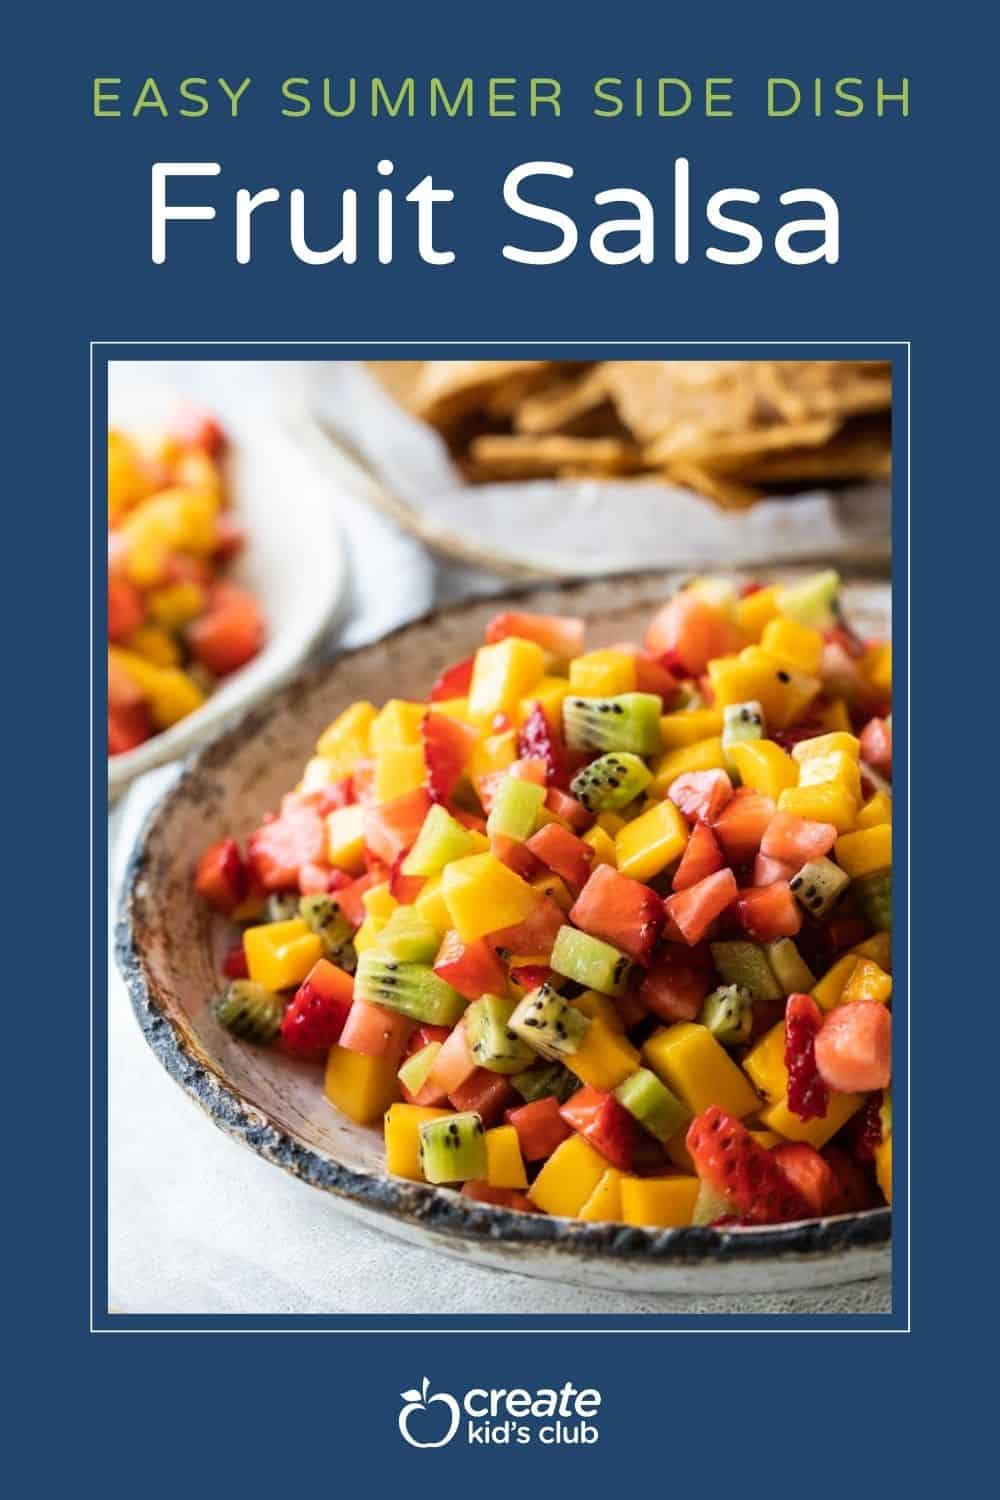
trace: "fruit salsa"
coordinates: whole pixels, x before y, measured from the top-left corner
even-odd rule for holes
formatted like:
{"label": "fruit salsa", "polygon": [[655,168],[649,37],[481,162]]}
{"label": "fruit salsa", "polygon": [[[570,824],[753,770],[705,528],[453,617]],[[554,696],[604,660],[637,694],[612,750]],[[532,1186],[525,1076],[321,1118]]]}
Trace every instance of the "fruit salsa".
{"label": "fruit salsa", "polygon": [[254,597],[224,576],[223,569],[242,549],[243,535],[230,510],[221,460],[226,438],[214,418],[192,412],[176,428],[148,447],[115,428],[108,431],[108,754],[128,752],[200,707],[216,681],[248,663],[260,651],[265,635],[262,613]]}
{"label": "fruit salsa", "polygon": [[528,1212],[656,1227],[765,1225],[866,1209],[891,1200],[891,654],[888,642],[859,640],[841,614],[838,575],[827,572],[780,586],[696,579],[657,611],[642,642],[587,651],[583,619],[520,613],[496,615],[478,652],[443,672],[423,702],[352,703],[323,732],[297,786],[241,847],[229,837],[205,850],[194,876],[198,893],[245,930],[223,959],[228,986],[214,1003],[215,1018],[236,1037],[325,1063],[325,1097],[358,1124],[383,1122],[387,1171],[402,1178],[459,1188],[469,1198]]}

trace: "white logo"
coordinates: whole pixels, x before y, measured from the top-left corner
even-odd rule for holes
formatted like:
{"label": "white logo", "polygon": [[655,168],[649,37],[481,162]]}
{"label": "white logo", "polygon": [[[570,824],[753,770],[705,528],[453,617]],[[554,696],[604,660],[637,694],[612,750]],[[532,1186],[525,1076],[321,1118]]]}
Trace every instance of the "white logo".
{"label": "white logo", "polygon": [[[429,1394],[429,1381],[425,1376],[419,1390],[411,1389],[400,1393],[405,1404],[400,1412],[398,1420],[399,1431],[404,1440],[413,1447],[421,1449],[438,1448],[446,1445],[455,1437],[461,1418],[461,1408],[453,1396],[447,1393]],[[409,1424],[416,1413],[423,1413],[436,1404],[442,1405],[449,1410],[449,1424],[444,1435],[428,1440],[422,1440],[411,1433]],[[437,1419],[415,1425],[433,1430],[441,1426]]]}

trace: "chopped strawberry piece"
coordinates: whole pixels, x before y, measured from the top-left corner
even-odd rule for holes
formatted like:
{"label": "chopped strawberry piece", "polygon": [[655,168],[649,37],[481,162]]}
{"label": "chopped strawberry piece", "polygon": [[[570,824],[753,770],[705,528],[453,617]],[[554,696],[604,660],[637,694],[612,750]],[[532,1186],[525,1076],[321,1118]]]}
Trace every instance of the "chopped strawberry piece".
{"label": "chopped strawberry piece", "polygon": [[836,842],[837,830],[834,825],[805,819],[784,811],[777,811],[767,825],[760,843],[760,853],[798,869],[808,862],[826,855]]}
{"label": "chopped strawberry piece", "polygon": [[868,1162],[873,1161],[876,1148],[881,1144],[883,1136],[882,1123],[882,1090],[870,1094],[860,1112],[851,1123],[852,1128],[850,1132],[851,1148],[857,1161]]}
{"label": "chopped strawberry piece", "polygon": [[141,594],[126,578],[119,576],[108,576],[108,639],[114,642],[124,641],[142,626],[145,618],[145,608]]}
{"label": "chopped strawberry piece", "polygon": [[545,897],[534,909],[523,922],[490,934],[489,940],[501,957],[522,955],[548,958],[552,951],[557,934],[565,922],[565,916],[558,904],[550,897]]}
{"label": "chopped strawberry piece", "polygon": [[663,926],[664,912],[662,899],[648,886],[621,874],[608,865],[600,865],[592,871],[569,914],[573,924],[584,932],[610,943],[642,964],[647,963]]}
{"label": "chopped strawberry piece", "polygon": [[478,1067],[467,1079],[451,1091],[448,1097],[453,1107],[460,1112],[470,1111],[479,1115],[484,1125],[489,1128],[499,1122],[518,1096],[508,1077]]}
{"label": "chopped strawberry piece", "polygon": [[521,757],[537,757],[544,762],[546,769],[546,778],[549,784],[559,784],[564,781],[566,773],[565,748],[561,738],[552,729],[539,702],[535,701],[518,734],[518,752]]}
{"label": "chopped strawberry piece", "polygon": [[546,866],[560,876],[573,891],[579,892],[589,877],[594,857],[594,851],[592,847],[556,823],[550,823],[539,829],[527,842],[526,848]]}
{"label": "chopped strawberry piece", "polygon": [[732,783],[726,772],[720,769],[685,773],[674,780],[669,789],[668,797],[690,822],[713,824],[733,795]]}
{"label": "chopped strawberry piece", "polygon": [[224,511],[217,516],[215,524],[216,536],[212,555],[217,562],[222,564],[230,562],[240,555],[246,544],[246,532],[230,513]]}
{"label": "chopped strawberry piece", "polygon": [[420,731],[427,774],[426,784],[431,800],[444,804],[450,800],[462,776],[475,742],[475,730],[445,715],[429,712],[421,722]]}
{"label": "chopped strawberry piece", "polygon": [[326,833],[324,821],[316,807],[310,801],[285,797],[281,815],[265,823],[251,835],[248,844],[248,860],[251,871],[265,891],[289,889],[297,886],[301,865],[321,863],[326,859]]}
{"label": "chopped strawberry piece", "polygon": [[572,1095],[560,1110],[562,1118],[581,1135],[614,1166],[628,1173],[632,1170],[636,1146],[638,1129],[634,1118],[612,1094],[586,1085]]}
{"label": "chopped strawberry piece", "polygon": [[886,719],[877,717],[869,720],[862,730],[860,736],[860,756],[867,764],[889,776],[892,774],[892,724]]}
{"label": "chopped strawberry piece", "polygon": [[815,1057],[817,1069],[825,1084],[834,1091],[848,1093],[885,1089],[891,1080],[891,1013],[884,1004],[872,1001],[857,1001],[839,1006],[827,1013],[815,1042]]}
{"label": "chopped strawberry piece", "polygon": [[562,1117],[558,1098],[554,1095],[547,1095],[542,1098],[507,1110],[505,1116],[506,1122],[513,1125],[517,1131],[522,1157],[527,1163],[548,1158],[562,1142],[572,1134],[572,1129]]}
{"label": "chopped strawberry piece", "polygon": [[332,785],[318,789],[309,795],[317,810],[324,817],[334,811],[356,803],[356,798],[353,777],[349,776]]}
{"label": "chopped strawberry piece", "polygon": [[794,937],[800,930],[802,923],[802,913],[787,881],[779,880],[763,886],[749,888],[740,892],[735,907],[736,916],[744,931],[751,940],[758,942],[769,942],[785,937]]}
{"label": "chopped strawberry piece", "polygon": [[222,972],[228,979],[245,979],[249,977],[249,971],[244,947],[241,941],[231,945],[225,953],[222,964]]}
{"label": "chopped strawberry piece", "polygon": [[773,800],[748,788],[742,787],[737,789],[713,824],[713,830],[728,861],[734,865],[749,864],[754,858],[776,810]]}
{"label": "chopped strawberry piece", "polygon": [[705,824],[697,823],[692,830],[689,840],[673,878],[672,888],[675,892],[688,889],[723,868],[725,861],[713,832]]}
{"label": "chopped strawberry piece", "polygon": [[856,660],[861,658],[865,653],[865,644],[855,633],[845,626],[841,625],[831,627],[824,632],[824,637],[827,642],[837,644],[852,658]]}
{"label": "chopped strawberry piece", "polygon": [[824,1158],[810,1145],[800,1142],[787,1142],[773,1148],[771,1155],[808,1204],[812,1215],[821,1217],[830,1212],[830,1207],[836,1196],[838,1185],[832,1169]]}
{"label": "chopped strawberry piece", "polygon": [[475,658],[470,656],[445,669],[435,681],[429,692],[429,700],[435,702],[466,697],[471,684]]}
{"label": "chopped strawberry piece", "polygon": [[248,871],[235,840],[223,839],[209,846],[199,858],[194,877],[194,889],[214,907],[225,915],[231,915],[242,902],[247,892]]}
{"label": "chopped strawberry piece", "polygon": [[391,868],[399,855],[413,846],[431,804],[431,798],[426,788],[419,788],[385,803],[365,805],[363,813],[363,828],[366,847],[380,860]]}
{"label": "chopped strawberry piece", "polygon": [[298,884],[301,895],[325,894],[336,888],[336,884],[330,884],[336,877],[343,877],[346,884],[351,879],[342,871],[336,870],[321,862],[307,862],[299,867]]}
{"label": "chopped strawberry piece", "polygon": [[788,997],[785,1014],[785,1037],[784,1060],[788,1074],[787,1101],[789,1111],[803,1121],[826,1116],[828,1103],[827,1088],[818,1070],[816,1060],[816,1040],[823,1023],[823,1016],[815,1000],[809,995],[798,993]]}
{"label": "chopped strawberry piece", "polygon": [[585,639],[585,621],[580,618],[518,612],[505,612],[495,616],[487,623],[485,638],[487,644],[494,644],[511,636],[535,642],[554,656],[567,660],[582,653]]}
{"label": "chopped strawberry piece", "polygon": [[320,959],[302,982],[285,1012],[281,1026],[281,1037],[287,1049],[298,1055],[315,1056],[324,1053],[340,1039],[353,1003],[353,982],[352,977],[325,959]]}
{"label": "chopped strawberry piece", "polygon": [[727,868],[704,878],[696,884],[667,898],[664,904],[668,918],[676,925],[685,943],[692,947],[704,939],[714,921],[737,897],[739,893],[733,872]]}
{"label": "chopped strawberry piece", "polygon": [[207,611],[193,622],[188,629],[188,641],[194,658],[216,676],[224,676],[240,668],[258,654],[264,642],[265,632],[263,616],[256,599],[247,591],[227,582],[214,584]]}
{"label": "chopped strawberry piece", "polygon": [[468,943],[463,941],[457,932],[452,930],[445,934],[433,966],[436,973],[468,1000],[477,1000],[484,995],[503,995],[506,990],[506,972],[503,964],[487,941],[480,939]]}
{"label": "chopped strawberry piece", "polygon": [[713,968],[707,946],[688,949],[674,945],[663,945],[653,966],[644,977],[638,992],[639,1001],[645,1008],[667,1024],[679,1021],[693,1021],[700,1012],[703,1001],[713,986]]}
{"label": "chopped strawberry piece", "polygon": [[808,1218],[812,1215],[810,1205],[768,1151],[755,1141],[740,1121],[713,1104],[695,1118],[687,1133],[686,1144],[699,1177],[732,1203],[739,1216],[753,1224],[768,1224]]}

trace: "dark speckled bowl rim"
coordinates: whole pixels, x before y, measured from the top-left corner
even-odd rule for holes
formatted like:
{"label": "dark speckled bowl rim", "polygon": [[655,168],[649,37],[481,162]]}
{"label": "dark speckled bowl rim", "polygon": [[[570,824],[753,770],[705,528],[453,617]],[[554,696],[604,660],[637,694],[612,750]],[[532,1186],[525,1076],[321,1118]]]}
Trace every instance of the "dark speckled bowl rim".
{"label": "dark speckled bowl rim", "polygon": [[[480,601],[474,600],[427,612],[374,642],[340,654],[334,660],[301,673],[223,729],[186,760],[176,781],[165,791],[144,820],[127,863],[116,916],[115,956],[143,1035],[165,1070],[222,1130],[303,1182],[375,1212],[453,1239],[496,1246],[545,1248],[582,1260],[603,1260],[685,1266],[755,1262],[822,1261],[850,1251],[871,1250],[891,1241],[891,1209],[884,1207],[863,1212],[761,1229],[722,1230],[697,1226],[667,1229],[633,1227],[615,1223],[585,1223],[478,1203],[453,1191],[383,1175],[357,1171],[296,1140],[257,1107],[246,1102],[219,1071],[194,1054],[184,1037],[158,1007],[137,940],[134,922],[137,887],[146,866],[146,838],[177,796],[206,770],[224,763],[231,749],[292,700],[312,691],[337,672],[341,662],[405,635],[411,628],[458,614]],[[588,579],[543,585],[545,593],[584,588],[598,580]],[[628,576],[636,583],[662,576],[660,572]],[[492,601],[498,604],[533,590],[518,590]]]}

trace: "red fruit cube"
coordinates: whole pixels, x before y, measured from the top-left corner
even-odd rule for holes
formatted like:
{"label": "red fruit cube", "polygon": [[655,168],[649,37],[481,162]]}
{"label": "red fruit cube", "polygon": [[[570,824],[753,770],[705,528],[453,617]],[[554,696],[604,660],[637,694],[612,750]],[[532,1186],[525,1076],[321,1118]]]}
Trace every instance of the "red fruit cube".
{"label": "red fruit cube", "polygon": [[470,656],[445,669],[435,681],[429,693],[429,700],[433,702],[465,697],[468,693],[471,683],[474,666],[474,657]]}
{"label": "red fruit cube", "polygon": [[456,1110],[461,1112],[472,1111],[479,1115],[485,1127],[489,1128],[498,1123],[518,1096],[509,1079],[502,1075],[477,1067],[469,1077],[450,1092],[449,1101]]}
{"label": "red fruit cube", "polygon": [[523,965],[512,967],[509,972],[509,980],[517,993],[526,994],[550,981],[552,977],[552,971],[549,967],[541,965]]}
{"label": "red fruit cube", "polygon": [[638,1128],[633,1117],[612,1094],[586,1085],[574,1094],[561,1108],[560,1112],[563,1119],[580,1134],[614,1166],[628,1173],[632,1170],[636,1147]]}
{"label": "red fruit cube", "polygon": [[401,1061],[415,1024],[411,1019],[398,1012],[354,998],[338,1041],[345,1049],[369,1056],[386,1058],[396,1065]]}
{"label": "red fruit cube", "polygon": [[464,1015],[443,1043],[441,1051],[436,1058],[418,1101],[422,1103],[429,1102],[423,1098],[425,1091],[437,1092],[442,1097],[446,1097],[468,1080],[478,1068],[468,1043]]}
{"label": "red fruit cube", "polygon": [[758,942],[767,942],[786,937],[794,937],[800,930],[802,923],[802,913],[787,881],[781,880],[767,885],[749,888],[740,892],[734,909],[740,925],[751,940]]}
{"label": "red fruit cube", "polygon": [[794,994],[788,997],[785,1014],[785,1037],[784,1060],[788,1075],[787,1100],[789,1110],[803,1120],[824,1117],[827,1111],[828,1097],[826,1086],[817,1069],[815,1051],[815,1043],[823,1021],[823,1014],[812,996],[805,994]]}
{"label": "red fruit cube", "polygon": [[384,803],[365,805],[363,813],[363,832],[366,846],[376,857],[391,868],[400,854],[412,848],[431,804],[431,798],[426,788],[419,788]]}
{"label": "red fruit cube", "polygon": [[[299,867],[298,884],[301,895],[325,894],[336,887],[331,885],[331,881],[335,875],[344,875],[342,871],[335,871],[329,866],[321,862],[307,862]],[[348,876],[345,883],[349,881]]]}
{"label": "red fruit cube", "polygon": [[590,873],[595,851],[592,847],[556,823],[551,823],[542,827],[527,842],[527,849],[564,880],[571,890],[578,891],[584,886]]}
{"label": "red fruit cube", "polygon": [[657,612],[646,633],[645,642],[647,649],[671,671],[685,677],[695,677],[704,672],[709,660],[729,654],[744,644],[740,633],[729,620],[723,611],[689,590],[679,593]]}
{"label": "red fruit cube", "polygon": [[892,774],[892,724],[884,718],[877,717],[870,719],[861,732],[860,739],[860,752],[862,760],[870,766],[889,776]]}
{"label": "red fruit cube", "polygon": [[548,789],[545,805],[549,811],[578,831],[583,831],[590,827],[593,821],[593,816],[578,800],[559,788],[553,786]]}
{"label": "red fruit cube", "polygon": [[405,905],[412,905],[422,890],[426,882],[424,877],[405,875],[402,868],[409,851],[402,851],[396,858],[391,867],[388,881],[390,893],[398,903]]}
{"label": "red fruit cube", "polygon": [[891,1047],[892,1025],[891,1013],[884,1004],[870,1001],[857,1001],[839,1006],[826,1014],[822,1027],[815,1040],[815,1059],[819,1075],[830,1089],[846,1093],[886,1089],[891,1081]]}
{"label": "red fruit cube", "polygon": [[489,645],[513,636],[532,641],[554,656],[567,660],[582,653],[585,639],[585,622],[582,618],[517,612],[506,612],[494,616],[486,626],[485,639]]}
{"label": "red fruit cube", "polygon": [[737,789],[713,825],[713,830],[728,861],[734,865],[749,864],[755,857],[765,833],[775,814],[775,804],[771,799],[748,788]]}
{"label": "red fruit cube", "polygon": [[523,879],[529,881],[533,880],[542,868],[541,863],[524,844],[503,834],[492,834],[490,838],[491,851],[495,857]]}
{"label": "red fruit cube", "polygon": [[690,822],[713,824],[733,795],[733,788],[729,777],[723,769],[683,773],[669,787],[668,797]]}
{"label": "red fruit cube", "polygon": [[194,880],[195,890],[219,911],[228,916],[241,904],[247,891],[248,871],[235,840],[223,839],[213,844],[203,852],[197,864]]}
{"label": "red fruit cube", "polygon": [[353,981],[350,975],[325,959],[320,959],[302,982],[286,1011],[281,1024],[281,1035],[286,1047],[297,1055],[314,1056],[327,1051],[340,1039],[353,1006]]}
{"label": "red fruit cube", "polygon": [[673,878],[672,887],[675,892],[685,890],[723,868],[725,862],[717,840],[711,829],[702,823],[697,823],[694,827]]}
{"label": "red fruit cube", "polygon": [[338,884],[335,888],[337,906],[356,929],[363,923],[366,913],[362,900],[363,894],[379,882],[378,872],[371,871],[345,884]]}
{"label": "red fruit cube", "polygon": [[565,916],[562,910],[551,897],[545,897],[521,923],[490,934],[489,941],[500,956],[528,956],[549,958],[560,928],[565,924]]}
{"label": "red fruit cube", "polygon": [[558,784],[566,779],[566,753],[562,737],[550,726],[540,702],[535,701],[518,735],[518,750],[520,757],[541,758],[546,768],[546,780],[551,784]]}
{"label": "red fruit cube", "polygon": [[621,874],[608,865],[601,865],[592,871],[569,914],[570,921],[584,932],[610,943],[641,963],[647,963],[664,924],[663,901],[649,886]]}
{"label": "red fruit cube", "polygon": [[805,819],[784,811],[776,812],[768,824],[760,843],[761,853],[793,867],[797,871],[803,864],[826,855],[836,842],[837,830],[834,825]]}
{"label": "red fruit cube", "polygon": [[705,938],[713,922],[737,897],[739,893],[735,878],[731,870],[727,868],[705,878],[693,886],[669,897],[664,904],[668,917],[675,925],[688,945],[693,946]]}
{"label": "red fruit cube", "polygon": [[703,1001],[714,985],[713,969],[708,947],[689,949],[672,944],[663,946],[653,966],[644,977],[638,992],[639,1002],[667,1025],[679,1021],[693,1021],[700,1012]]}
{"label": "red fruit cube", "polygon": [[154,730],[148,705],[142,701],[126,709],[109,708],[107,737],[108,755],[116,755],[126,753],[149,739]]}
{"label": "red fruit cube", "polygon": [[831,1206],[838,1194],[838,1183],[833,1171],[827,1161],[810,1145],[800,1142],[787,1142],[773,1148],[771,1154],[782,1170],[809,1205],[811,1213],[818,1218],[831,1212]]}
{"label": "red fruit cube", "polygon": [[754,861],[752,873],[752,884],[756,887],[762,887],[770,885],[778,881],[788,881],[796,872],[796,867],[758,852]]}
{"label": "red fruit cube", "polygon": [[676,696],[678,684],[674,676],[651,651],[645,650],[635,653],[636,675],[636,691],[660,695],[665,712],[671,706]]}
{"label": "red fruit cube", "polygon": [[245,951],[241,941],[230,946],[225,953],[222,964],[222,972],[228,979],[245,979],[249,977],[249,971]]}
{"label": "red fruit cube", "polygon": [[286,797],[283,802],[281,815],[264,824],[250,836],[248,843],[248,860],[251,871],[264,889],[270,891],[297,887],[302,864],[325,863],[326,847],[325,824],[316,807],[309,801]]}
{"label": "red fruit cube", "polygon": [[742,1123],[713,1104],[695,1118],[687,1133],[686,1144],[700,1178],[729,1199],[738,1215],[752,1224],[768,1224],[808,1218],[812,1212],[809,1204],[770,1153],[754,1140]]}
{"label": "red fruit cube", "polygon": [[188,642],[194,658],[215,676],[224,676],[240,668],[258,654],[264,641],[265,631],[263,616],[256,600],[250,593],[229,583],[214,585],[207,612],[190,624],[188,631]]}
{"label": "red fruit cube", "polygon": [[473,1001],[484,995],[504,995],[506,991],[506,969],[486,939],[479,939],[470,943],[463,942],[456,931],[452,930],[445,934],[433,966],[436,973],[468,1000]]}
{"label": "red fruit cube", "polygon": [[447,803],[455,792],[476,741],[476,732],[468,726],[446,715],[429,712],[421,722],[420,731],[427,774],[427,790],[432,800],[439,803]]}
{"label": "red fruit cube", "polygon": [[124,641],[142,626],[145,618],[145,608],[141,594],[126,578],[112,574],[108,580],[108,639],[113,642]]}
{"label": "red fruit cube", "polygon": [[562,1142],[572,1134],[572,1129],[561,1116],[559,1101],[554,1094],[505,1111],[505,1118],[517,1131],[522,1156],[527,1163],[548,1158]]}

